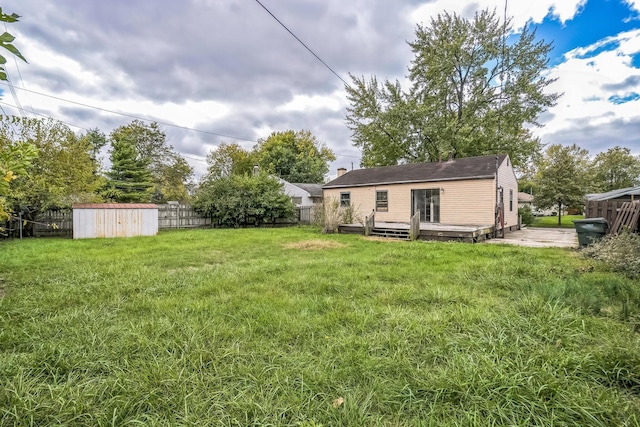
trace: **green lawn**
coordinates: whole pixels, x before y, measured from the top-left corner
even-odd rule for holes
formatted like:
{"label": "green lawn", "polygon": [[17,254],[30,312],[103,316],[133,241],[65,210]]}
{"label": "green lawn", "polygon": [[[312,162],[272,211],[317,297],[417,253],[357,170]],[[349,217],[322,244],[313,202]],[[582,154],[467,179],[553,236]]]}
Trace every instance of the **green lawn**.
{"label": "green lawn", "polygon": [[0,242],[0,425],[54,425],[379,426],[529,425],[640,426],[640,338],[634,330],[640,317],[640,283],[606,271],[570,250],[525,248],[502,245],[379,241],[351,235],[323,235],[311,228],[167,231],[156,237],[78,241],[49,239]]}
{"label": "green lawn", "polygon": [[[543,227],[558,228],[558,220],[557,216],[548,216],[544,217],[536,217],[533,227]],[[561,218],[561,228],[574,228],[573,220],[584,219],[584,215],[563,215]]]}

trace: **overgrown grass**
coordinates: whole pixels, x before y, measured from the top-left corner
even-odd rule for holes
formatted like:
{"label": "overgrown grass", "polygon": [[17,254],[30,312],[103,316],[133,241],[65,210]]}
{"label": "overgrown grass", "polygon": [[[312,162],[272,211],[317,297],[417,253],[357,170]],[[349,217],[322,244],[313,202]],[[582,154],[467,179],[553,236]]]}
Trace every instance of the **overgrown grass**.
{"label": "overgrown grass", "polygon": [[[558,220],[557,216],[546,216],[544,217],[536,217],[536,218],[532,226],[535,227],[543,227],[558,228]],[[584,215],[563,215],[561,218],[561,224],[560,228],[574,228],[573,220],[584,219]]]}
{"label": "overgrown grass", "polygon": [[564,425],[640,425],[640,341],[632,323],[640,311],[639,282],[610,272],[568,250],[443,243],[375,241],[348,235],[323,235],[314,229],[282,229],[170,231],[151,238],[84,240],[43,239],[0,243],[0,398],[0,425],[110,425],[329,426]]}

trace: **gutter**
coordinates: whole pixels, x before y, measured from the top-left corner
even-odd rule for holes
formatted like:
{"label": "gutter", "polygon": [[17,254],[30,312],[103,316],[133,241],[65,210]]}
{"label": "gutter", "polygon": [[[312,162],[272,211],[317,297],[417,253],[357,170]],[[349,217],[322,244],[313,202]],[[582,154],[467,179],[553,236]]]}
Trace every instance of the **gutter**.
{"label": "gutter", "polygon": [[486,175],[474,176],[462,178],[447,178],[427,180],[414,180],[392,181],[388,181],[372,182],[356,184],[349,184],[327,185],[322,186],[322,189],[344,188],[361,187],[373,186],[386,185],[403,184],[420,183],[441,182],[454,181],[477,180],[484,179],[493,179],[497,177],[493,175]]}

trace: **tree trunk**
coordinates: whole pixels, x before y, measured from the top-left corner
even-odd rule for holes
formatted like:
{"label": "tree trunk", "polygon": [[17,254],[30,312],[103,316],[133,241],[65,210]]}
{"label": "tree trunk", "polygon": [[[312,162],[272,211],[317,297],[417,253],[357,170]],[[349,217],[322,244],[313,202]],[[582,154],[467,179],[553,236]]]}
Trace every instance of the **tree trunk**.
{"label": "tree trunk", "polygon": [[562,209],[562,202],[559,202],[558,205],[558,227],[561,227],[561,223]]}

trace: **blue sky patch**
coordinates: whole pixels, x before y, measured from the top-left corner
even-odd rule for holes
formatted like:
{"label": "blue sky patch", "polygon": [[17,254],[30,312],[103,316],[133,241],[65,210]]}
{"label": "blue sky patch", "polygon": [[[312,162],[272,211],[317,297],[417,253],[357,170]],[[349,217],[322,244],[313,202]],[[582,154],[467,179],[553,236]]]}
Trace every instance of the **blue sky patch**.
{"label": "blue sky patch", "polygon": [[[575,48],[588,46],[614,34],[640,28],[640,22],[636,14],[624,0],[589,0],[577,14],[571,19],[562,24],[556,17],[549,15],[537,26],[537,37],[553,44],[553,49],[550,55],[550,66],[558,65],[564,61],[563,54]],[[617,46],[617,42],[600,46],[581,58],[592,57],[604,51],[613,49]]]}
{"label": "blue sky patch", "polygon": [[612,103],[617,105],[632,101],[640,100],[640,94],[633,92],[629,94],[622,97],[617,95],[612,96],[608,98],[608,101]]}
{"label": "blue sky patch", "polygon": [[640,53],[633,55],[632,58],[631,65],[635,68],[640,68]]}

